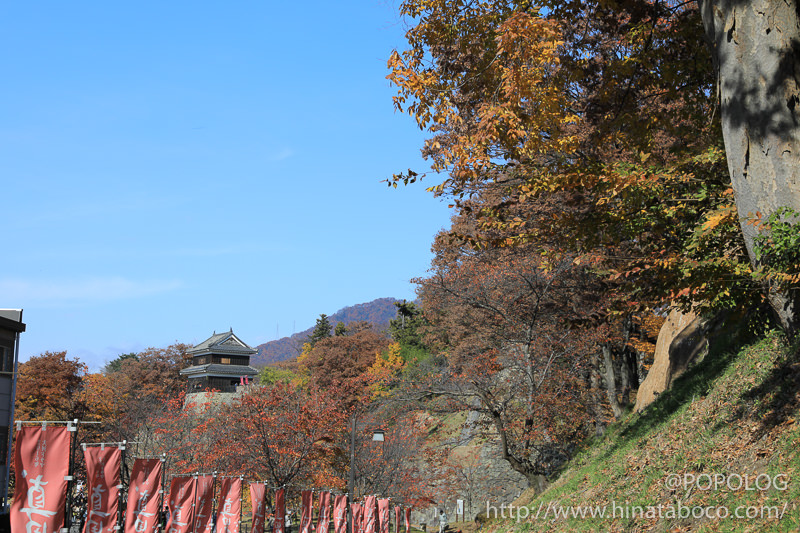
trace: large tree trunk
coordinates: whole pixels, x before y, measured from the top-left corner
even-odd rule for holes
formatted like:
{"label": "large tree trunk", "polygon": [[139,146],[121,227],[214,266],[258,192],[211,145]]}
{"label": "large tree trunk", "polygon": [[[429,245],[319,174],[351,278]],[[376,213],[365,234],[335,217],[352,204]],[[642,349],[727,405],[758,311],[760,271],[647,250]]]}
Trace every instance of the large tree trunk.
{"label": "large tree trunk", "polygon": [[[800,17],[796,0],[698,0],[718,74],[722,126],[727,159],[739,215],[749,255],[754,265],[753,240],[758,230],[746,222],[758,212],[765,216],[784,205],[800,210],[800,95]],[[786,331],[791,335],[797,333],[800,322],[800,303],[796,294],[771,294],[770,301]]]}
{"label": "large tree trunk", "polygon": [[591,358],[589,373],[589,385],[591,393],[591,408],[595,426],[595,432],[596,436],[602,436],[605,431],[605,422],[603,414],[603,406],[601,398],[601,386],[599,373],[600,366],[598,354],[594,353]]}
{"label": "large tree trunk", "polygon": [[623,413],[623,411],[617,399],[617,386],[614,369],[614,362],[612,356],[610,345],[604,344],[600,346],[603,357],[603,379],[605,386],[608,400],[615,419],[620,419]]}

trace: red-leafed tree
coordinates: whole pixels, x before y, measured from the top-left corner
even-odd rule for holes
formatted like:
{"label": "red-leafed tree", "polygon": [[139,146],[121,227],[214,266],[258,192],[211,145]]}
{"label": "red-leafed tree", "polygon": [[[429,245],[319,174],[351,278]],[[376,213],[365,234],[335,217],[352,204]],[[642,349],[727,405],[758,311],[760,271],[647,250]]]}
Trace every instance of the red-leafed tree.
{"label": "red-leafed tree", "polygon": [[453,408],[479,411],[490,432],[498,437],[503,458],[534,485],[568,459],[577,442],[585,435],[590,416],[587,376],[591,370],[589,356],[597,347],[599,339],[591,328],[580,327],[581,319],[587,320],[602,307],[596,299],[599,287],[593,273],[566,256],[556,263],[521,249],[454,247],[445,234],[437,242],[433,273],[430,277],[419,281],[419,290],[431,334],[447,355],[445,367],[418,388],[418,397],[429,395],[447,398],[454,403]]}
{"label": "red-leafed tree", "polygon": [[306,388],[298,384],[279,381],[269,386],[253,387],[233,402],[222,406],[208,427],[214,442],[214,455],[224,462],[226,472],[251,476],[257,479],[267,480],[275,486],[303,483],[319,486],[340,486],[344,483],[337,477],[332,465],[340,450],[337,446],[345,429],[346,417],[331,394],[317,387]]}
{"label": "red-leafed tree", "polygon": [[173,473],[184,474],[195,472],[209,472],[216,469],[224,470],[225,459],[216,453],[215,433],[211,427],[214,420],[214,415],[219,412],[219,405],[215,393],[210,392],[200,395],[196,395],[188,402],[184,393],[151,406],[150,414],[143,423],[139,425],[135,450],[136,455],[157,455],[166,454],[169,468]]}

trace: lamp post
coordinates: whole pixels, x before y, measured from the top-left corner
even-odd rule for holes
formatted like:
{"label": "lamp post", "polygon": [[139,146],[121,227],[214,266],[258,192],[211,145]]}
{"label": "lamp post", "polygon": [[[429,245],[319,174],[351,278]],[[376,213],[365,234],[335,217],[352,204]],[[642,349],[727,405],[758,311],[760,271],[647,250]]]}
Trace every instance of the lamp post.
{"label": "lamp post", "polygon": [[[356,413],[354,410],[351,416],[350,453],[350,466],[348,484],[348,504],[354,503],[355,475],[355,462],[356,444],[355,446],[357,427],[357,418]],[[372,440],[382,442],[385,440],[385,434],[383,430],[378,429],[373,432]],[[348,527],[349,531],[353,532],[353,518],[352,509],[349,504],[347,513],[348,519]]]}
{"label": "lamp post", "polygon": [[[350,464],[348,486],[349,503],[353,503],[354,499],[355,471],[354,469],[355,465],[355,446],[356,424],[355,410],[351,416],[350,454]],[[352,513],[349,511],[348,516],[352,517]]]}

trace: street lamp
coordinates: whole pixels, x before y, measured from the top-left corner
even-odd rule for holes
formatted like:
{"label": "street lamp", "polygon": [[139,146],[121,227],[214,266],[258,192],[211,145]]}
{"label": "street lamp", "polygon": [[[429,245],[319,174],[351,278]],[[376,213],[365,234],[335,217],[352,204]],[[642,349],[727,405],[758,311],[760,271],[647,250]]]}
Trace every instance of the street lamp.
{"label": "street lamp", "polygon": [[[354,411],[351,417],[350,453],[350,466],[348,484],[349,503],[354,503],[355,476],[355,438],[357,429],[356,426],[356,415]],[[380,429],[373,431],[372,441],[376,441],[381,442],[385,441],[385,432]],[[352,510],[348,509],[349,524],[352,532]]]}

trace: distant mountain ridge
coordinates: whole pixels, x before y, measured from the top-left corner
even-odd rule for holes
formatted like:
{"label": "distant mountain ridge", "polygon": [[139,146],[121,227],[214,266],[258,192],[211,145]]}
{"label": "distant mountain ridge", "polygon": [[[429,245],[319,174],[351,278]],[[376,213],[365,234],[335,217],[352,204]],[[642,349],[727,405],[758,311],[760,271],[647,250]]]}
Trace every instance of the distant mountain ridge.
{"label": "distant mountain ridge", "polygon": [[[397,316],[397,308],[394,303],[402,300],[388,297],[343,308],[328,317],[329,321],[334,328],[337,323],[341,322],[347,325],[354,322],[364,321],[369,322],[379,329],[388,329],[389,321]],[[302,347],[313,330],[314,325],[306,330],[292,335],[256,346],[258,353],[251,357],[251,364],[255,366],[261,366],[271,363],[283,361],[294,358],[301,353]]]}

